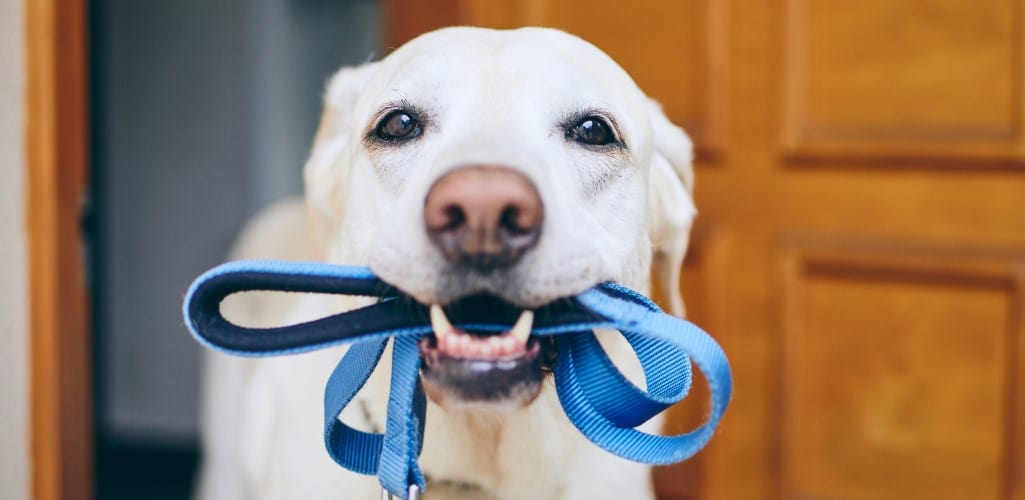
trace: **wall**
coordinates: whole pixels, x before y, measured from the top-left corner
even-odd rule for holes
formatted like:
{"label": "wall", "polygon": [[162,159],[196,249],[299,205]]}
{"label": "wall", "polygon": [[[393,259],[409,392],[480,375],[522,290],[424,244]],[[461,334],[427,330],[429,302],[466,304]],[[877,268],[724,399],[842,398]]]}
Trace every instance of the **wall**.
{"label": "wall", "polygon": [[0,296],[0,421],[3,425],[0,440],[0,498],[13,500],[27,498],[28,477],[27,454],[27,305],[24,212],[24,168],[23,85],[24,73],[21,0],[0,0],[0,243],[0,282],[3,286]]}

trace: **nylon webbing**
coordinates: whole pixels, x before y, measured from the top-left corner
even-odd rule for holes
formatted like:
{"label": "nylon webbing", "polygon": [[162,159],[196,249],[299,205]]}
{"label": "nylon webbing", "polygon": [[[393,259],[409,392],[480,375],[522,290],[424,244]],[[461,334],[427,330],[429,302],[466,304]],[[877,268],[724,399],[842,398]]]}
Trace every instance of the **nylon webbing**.
{"label": "nylon webbing", "polygon": [[[377,475],[383,488],[405,500],[410,484],[425,490],[424,478],[417,462],[422,446],[427,404],[419,379],[420,361],[417,339],[432,332],[424,307],[396,301],[397,291],[374,276],[368,268],[301,262],[265,261],[237,261],[218,266],[198,277],[189,290],[182,309],[191,334],[206,347],[239,356],[266,356],[298,353],[343,344],[352,344],[327,381],[324,399],[324,442],[330,457],[342,466],[357,473]],[[708,334],[687,321],[665,314],[646,297],[615,283],[603,283],[567,301],[569,305],[538,310],[532,336],[554,336],[558,355],[554,368],[557,393],[568,418],[580,432],[599,447],[627,459],[650,464],[669,464],[691,457],[708,442],[728,406],[732,390],[731,372],[724,352]],[[269,328],[246,328],[231,323],[220,314],[220,302],[231,293],[257,290],[373,296],[382,300],[370,306],[300,324]],[[391,383],[385,433],[364,432],[350,427],[338,418],[376,368],[390,338],[393,342]],[[634,429],[686,396],[691,385],[691,362],[702,371],[712,393],[709,419],[694,431],[674,436],[651,435]],[[596,328],[620,330],[636,354],[645,375],[646,391],[628,382],[607,356],[592,331]],[[491,322],[485,317],[455,324],[468,330],[505,331],[510,325]]]}

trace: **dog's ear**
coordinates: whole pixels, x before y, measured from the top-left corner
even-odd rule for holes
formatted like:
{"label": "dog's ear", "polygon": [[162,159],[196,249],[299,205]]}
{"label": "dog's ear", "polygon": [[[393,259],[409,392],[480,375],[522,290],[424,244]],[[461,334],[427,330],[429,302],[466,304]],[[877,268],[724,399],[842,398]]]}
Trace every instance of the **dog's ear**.
{"label": "dog's ear", "polygon": [[691,227],[696,211],[692,197],[694,182],[694,174],[692,166],[692,143],[683,130],[671,123],[656,102],[651,101],[653,142],[648,194],[648,225],[653,254],[652,263],[655,281],[667,296],[669,312],[682,317],[686,312],[679,286],[682,262],[687,250]]}
{"label": "dog's ear", "polygon": [[368,63],[357,67],[342,68],[329,80],[323,99],[323,111],[310,155],[304,167],[304,177],[307,203],[309,207],[313,237],[317,252],[322,254],[327,251],[325,246],[331,239],[330,231],[340,229],[344,215],[347,187],[350,172],[351,151],[347,151],[353,138],[352,115],[356,102],[364,87],[377,68],[378,63]]}

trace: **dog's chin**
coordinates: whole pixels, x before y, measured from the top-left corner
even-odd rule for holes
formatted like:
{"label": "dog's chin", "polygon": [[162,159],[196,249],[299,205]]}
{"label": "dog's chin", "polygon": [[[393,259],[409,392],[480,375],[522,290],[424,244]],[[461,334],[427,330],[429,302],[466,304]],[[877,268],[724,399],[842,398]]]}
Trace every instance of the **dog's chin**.
{"label": "dog's chin", "polygon": [[[432,306],[431,319],[435,334],[422,338],[419,343],[422,365],[422,382],[426,393],[433,402],[449,411],[472,410],[508,412],[522,408],[533,402],[540,393],[545,376],[550,372],[555,359],[555,348],[551,338],[529,336],[533,313],[491,295],[479,294],[456,301],[444,307]],[[514,326],[505,331],[465,330],[451,326],[453,322],[463,325],[482,324],[509,324]]]}

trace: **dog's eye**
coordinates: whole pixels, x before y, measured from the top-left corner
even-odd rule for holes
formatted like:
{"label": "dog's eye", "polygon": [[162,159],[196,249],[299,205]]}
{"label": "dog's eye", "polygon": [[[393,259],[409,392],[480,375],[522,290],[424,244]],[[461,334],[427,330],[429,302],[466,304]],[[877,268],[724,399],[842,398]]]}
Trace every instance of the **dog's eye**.
{"label": "dog's eye", "polygon": [[578,122],[578,123],[567,130],[567,137],[579,143],[597,146],[611,144],[617,140],[610,125],[602,118],[595,116],[588,116]]}
{"label": "dog's eye", "polygon": [[375,136],[383,140],[397,140],[410,139],[418,136],[423,131],[419,122],[410,112],[402,110],[396,110],[384,117],[379,123],[375,129]]}

